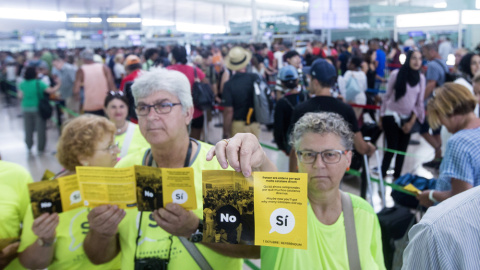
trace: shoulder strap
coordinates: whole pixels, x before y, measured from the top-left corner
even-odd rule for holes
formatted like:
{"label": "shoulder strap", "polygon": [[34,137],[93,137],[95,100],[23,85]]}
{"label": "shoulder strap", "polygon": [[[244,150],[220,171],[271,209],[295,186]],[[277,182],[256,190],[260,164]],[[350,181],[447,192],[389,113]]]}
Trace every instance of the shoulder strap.
{"label": "shoulder strap", "polygon": [[350,270],[361,270],[361,269],[356,233],[354,215],[353,211],[353,207],[351,199],[349,195],[341,191],[341,195],[342,209],[344,216],[344,222],[346,234],[347,248],[348,258],[349,262]]}
{"label": "shoulder strap", "polygon": [[135,129],[135,125],[131,123],[128,123],[128,125],[126,133],[122,147],[120,155],[121,158],[127,155],[133,136]]}
{"label": "shoulder strap", "polygon": [[439,61],[441,60],[437,58],[433,60],[439,64],[441,66],[442,70],[443,68],[445,73],[449,73],[448,68],[448,66],[446,70],[444,66],[443,66],[441,61]]}
{"label": "shoulder strap", "polygon": [[213,269],[202,254],[200,252],[196,246],[196,245],[186,239],[187,238],[182,237],[178,237],[180,241],[181,242],[192,257],[200,268],[202,270],[213,270]]}
{"label": "shoulder strap", "polygon": [[292,103],[285,97],[283,98],[292,109],[294,109],[294,107]]}
{"label": "shoulder strap", "polygon": [[37,95],[39,99],[39,101],[43,99],[44,98],[43,91],[41,91],[39,84],[39,80],[37,79],[35,79],[36,85],[36,89]]}

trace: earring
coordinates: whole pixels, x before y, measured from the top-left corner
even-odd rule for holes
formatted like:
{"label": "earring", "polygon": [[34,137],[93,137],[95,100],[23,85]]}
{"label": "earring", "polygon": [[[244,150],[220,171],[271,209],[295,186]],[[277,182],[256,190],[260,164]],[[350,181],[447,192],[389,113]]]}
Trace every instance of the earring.
{"label": "earring", "polygon": [[346,171],[348,172],[350,169],[350,167],[347,167]]}
{"label": "earring", "polygon": [[88,166],[90,164],[88,162],[84,162],[83,164],[82,162],[82,166]]}

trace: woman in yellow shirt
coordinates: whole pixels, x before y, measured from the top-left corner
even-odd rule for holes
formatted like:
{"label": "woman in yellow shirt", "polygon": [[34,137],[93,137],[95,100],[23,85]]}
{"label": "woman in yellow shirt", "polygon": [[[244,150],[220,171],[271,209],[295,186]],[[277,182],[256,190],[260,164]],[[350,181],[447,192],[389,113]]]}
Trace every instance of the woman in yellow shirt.
{"label": "woman in yellow shirt", "polygon": [[116,129],[115,134],[115,142],[117,142],[121,151],[118,157],[122,158],[128,154],[133,153],[141,149],[150,147],[148,143],[142,135],[138,126],[138,125],[127,120],[128,110],[129,112],[128,101],[123,92],[118,92],[110,91],[105,99],[104,106],[104,110],[106,115],[111,122],[115,124]]}
{"label": "woman in yellow shirt", "polygon": [[[31,269],[41,269],[46,268],[50,270],[61,269],[120,269],[121,254],[107,264],[93,265],[85,255],[82,245],[89,228],[87,217],[89,209],[83,207],[61,213],[45,213],[34,220],[30,206],[25,216],[19,251],[19,260],[24,267]],[[115,126],[104,117],[88,114],[75,118],[64,126],[57,148],[57,157],[60,163],[66,170],[57,175],[57,177],[75,174],[75,166],[88,166],[113,167],[117,162],[118,146],[114,141]]]}

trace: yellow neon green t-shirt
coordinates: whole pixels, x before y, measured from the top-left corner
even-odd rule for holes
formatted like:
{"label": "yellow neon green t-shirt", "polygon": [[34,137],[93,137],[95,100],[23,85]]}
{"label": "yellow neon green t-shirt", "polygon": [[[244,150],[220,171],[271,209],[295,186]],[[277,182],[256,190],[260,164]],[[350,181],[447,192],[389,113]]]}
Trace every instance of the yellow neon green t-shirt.
{"label": "yellow neon green t-shirt", "polygon": [[[59,224],[56,230],[56,234],[57,240],[55,244],[55,252],[52,263],[48,267],[49,270],[62,270],[66,269],[73,270],[81,270],[90,269],[94,270],[121,269],[121,253],[108,263],[100,265],[93,265],[89,260],[84,252],[83,246],[83,242],[89,230],[89,225],[87,217],[89,209],[84,207],[64,212],[59,214]],[[34,220],[31,208],[30,206],[25,217],[19,252],[23,251],[32,244],[36,244],[37,237],[33,232],[31,228]]]}
{"label": "yellow neon green t-shirt", "polygon": [[[270,270],[275,269],[331,269],[339,270],[343,269],[348,270],[349,268],[343,212],[335,223],[331,225],[325,225],[318,220],[309,203],[308,212],[308,250],[268,247],[261,247],[261,268]],[[383,255],[381,237],[381,232],[377,216],[370,205],[366,201],[355,195],[349,194],[352,200],[355,222],[357,239],[360,261],[362,269],[367,269],[371,270],[380,269],[385,269]]]}
{"label": "yellow neon green t-shirt", "polygon": [[[143,215],[136,209],[129,209],[124,219],[119,226],[120,243],[122,254],[122,269],[134,269],[135,251],[138,258],[149,258],[154,257],[163,258],[167,258],[171,248],[170,260],[168,267],[169,270],[176,269],[199,269],[199,267],[181,243],[177,237],[172,237],[172,244],[169,238],[171,235],[160,228],[154,220],[150,212],[143,212]],[[194,170],[195,187],[198,207],[194,212],[201,220],[203,217],[202,180],[202,170],[218,170],[222,169],[216,161],[207,162],[205,156],[212,145],[197,141],[199,146],[194,156],[194,162],[190,165]],[[236,259],[219,254],[201,244],[196,244],[197,247],[204,256],[213,269],[242,269],[243,259]],[[141,165],[146,149],[127,156],[117,163],[116,168],[129,167],[135,165]],[[138,242],[138,246],[136,249],[136,240],[139,232],[137,223],[141,216],[141,236]]]}
{"label": "yellow neon green t-shirt", "polygon": [[[0,160],[0,239],[19,237],[20,235],[20,225],[24,218],[26,212],[30,203],[28,188],[27,184],[33,182],[32,178],[28,171],[21,166],[10,162]],[[10,263],[5,269],[24,269],[20,264],[17,258]]]}
{"label": "yellow neon green t-shirt", "polygon": [[[129,122],[128,124],[132,126],[134,130],[133,133],[130,144],[128,147],[128,152],[126,153],[130,154],[138,151],[144,148],[150,147],[149,143],[147,142],[141,133],[137,124]],[[124,146],[128,131],[120,135],[115,135],[115,142],[119,142],[119,146],[120,150]]]}

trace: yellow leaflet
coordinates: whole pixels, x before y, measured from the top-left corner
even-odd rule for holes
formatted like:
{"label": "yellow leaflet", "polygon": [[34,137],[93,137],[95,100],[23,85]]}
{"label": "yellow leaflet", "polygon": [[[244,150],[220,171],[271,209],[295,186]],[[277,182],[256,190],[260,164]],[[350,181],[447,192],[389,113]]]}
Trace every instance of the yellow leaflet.
{"label": "yellow leaflet", "polygon": [[51,180],[55,177],[55,173],[54,173],[51,171],[47,169],[47,171],[46,169],[40,181]]}
{"label": "yellow leaflet", "polygon": [[409,184],[405,186],[404,185],[404,189],[411,192],[416,194],[420,194],[422,192],[412,184],[411,183]]}
{"label": "yellow leaflet", "polygon": [[8,238],[0,239],[0,252],[6,247],[9,245],[20,241],[20,238],[16,237],[12,237],[14,238]]}
{"label": "yellow leaflet", "polygon": [[203,198],[204,203],[203,206],[204,221],[203,232],[203,242],[212,243],[218,243],[241,244],[253,245],[255,236],[255,221],[254,204],[253,177],[245,178],[242,173],[238,173],[230,170],[205,170],[202,172]]}
{"label": "yellow leaflet", "polygon": [[195,189],[193,168],[189,167],[184,168],[180,168],[174,169],[166,168],[162,168],[163,201],[165,205],[172,202],[176,203],[180,205],[187,210],[193,210],[197,208],[197,203]]}
{"label": "yellow leaflet", "polygon": [[73,209],[78,208],[83,206],[83,202],[80,191],[78,180],[76,175],[72,175],[68,176],[57,178],[59,187],[62,204],[63,211],[68,211]]}
{"label": "yellow leaflet", "polygon": [[134,166],[136,182],[136,186],[137,206],[139,211],[153,211],[160,208],[163,208],[162,183],[162,169],[154,167],[142,166],[138,166]]}
{"label": "yellow leaflet", "polygon": [[105,204],[112,204],[124,209],[136,207],[136,185],[134,173],[134,167],[124,168],[87,167],[76,167],[78,181],[82,198],[86,207],[94,207]]}
{"label": "yellow leaflet", "polygon": [[270,246],[301,249],[307,249],[307,207],[308,203],[307,194],[307,185],[308,177],[306,173],[284,173],[262,172],[254,172],[254,194],[255,228],[255,245]]}
{"label": "yellow leaflet", "polygon": [[55,180],[43,181],[28,184],[28,186],[34,219],[44,213],[59,213],[63,212],[60,193],[58,181],[57,179],[53,179]]}

